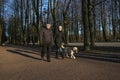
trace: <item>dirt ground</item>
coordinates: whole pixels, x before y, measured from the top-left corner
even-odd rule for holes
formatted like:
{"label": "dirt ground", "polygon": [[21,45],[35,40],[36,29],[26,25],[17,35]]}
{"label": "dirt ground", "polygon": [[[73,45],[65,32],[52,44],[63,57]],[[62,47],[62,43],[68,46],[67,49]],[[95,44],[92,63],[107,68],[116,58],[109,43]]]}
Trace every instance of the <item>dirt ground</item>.
{"label": "dirt ground", "polygon": [[[65,58],[64,60],[60,59],[55,59],[54,56],[54,52],[51,59],[52,60],[50,63],[45,61],[42,61],[40,55],[40,50],[39,48],[21,47],[14,46],[10,46],[8,47],[0,47],[0,80],[120,80],[120,65],[119,61],[120,59],[119,52],[115,53],[117,54],[117,58],[115,55],[108,55],[108,53],[104,54],[105,56],[104,58],[117,59],[117,61],[110,61],[97,59],[93,59],[85,56],[88,56],[89,53],[80,53],[81,55],[77,57],[78,58],[74,60],[74,59]],[[96,54],[89,57],[98,57],[102,54],[96,55]],[[112,53],[113,52],[109,53],[112,54]],[[110,57],[113,56],[115,57]],[[103,57],[103,55],[101,56]]]}

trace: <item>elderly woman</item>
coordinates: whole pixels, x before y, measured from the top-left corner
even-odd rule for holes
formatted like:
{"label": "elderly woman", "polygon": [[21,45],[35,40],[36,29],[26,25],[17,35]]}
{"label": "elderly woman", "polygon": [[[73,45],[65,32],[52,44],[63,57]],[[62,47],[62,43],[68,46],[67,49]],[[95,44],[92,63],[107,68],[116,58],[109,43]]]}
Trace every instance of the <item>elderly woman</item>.
{"label": "elderly woman", "polygon": [[63,57],[61,58],[64,59],[64,55],[62,51],[62,43],[66,43],[63,32],[62,31],[63,29],[61,25],[60,27],[59,25],[58,30],[55,36],[55,43],[57,50],[56,54],[56,58],[58,58],[58,54],[59,54]]}

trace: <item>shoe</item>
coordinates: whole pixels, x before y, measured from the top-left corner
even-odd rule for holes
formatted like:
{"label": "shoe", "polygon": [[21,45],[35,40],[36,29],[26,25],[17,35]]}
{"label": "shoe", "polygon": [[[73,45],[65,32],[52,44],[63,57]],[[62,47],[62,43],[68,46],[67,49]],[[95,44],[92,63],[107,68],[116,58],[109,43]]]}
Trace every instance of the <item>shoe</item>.
{"label": "shoe", "polygon": [[51,62],[51,58],[50,60],[48,57],[47,62]]}
{"label": "shoe", "polygon": [[51,60],[47,60],[47,62],[51,62]]}
{"label": "shoe", "polygon": [[40,58],[44,61],[45,61],[45,58],[44,57]]}
{"label": "shoe", "polygon": [[64,56],[62,54],[62,59],[64,59]]}
{"label": "shoe", "polygon": [[60,58],[56,57],[54,58],[58,59]]}

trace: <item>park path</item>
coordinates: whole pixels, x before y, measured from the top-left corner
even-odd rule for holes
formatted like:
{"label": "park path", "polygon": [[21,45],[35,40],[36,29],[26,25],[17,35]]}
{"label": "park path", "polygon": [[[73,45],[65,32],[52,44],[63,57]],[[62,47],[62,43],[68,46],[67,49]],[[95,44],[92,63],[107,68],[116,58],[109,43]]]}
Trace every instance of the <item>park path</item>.
{"label": "park path", "polygon": [[54,58],[54,55],[52,58],[52,62],[49,63],[44,61],[40,60],[40,49],[21,47],[13,47],[8,46],[10,47],[0,47],[0,80],[120,80],[120,63],[111,62],[95,60],[84,58],[78,58],[74,60],[72,59],[63,59],[65,60],[59,59],[59,60]]}

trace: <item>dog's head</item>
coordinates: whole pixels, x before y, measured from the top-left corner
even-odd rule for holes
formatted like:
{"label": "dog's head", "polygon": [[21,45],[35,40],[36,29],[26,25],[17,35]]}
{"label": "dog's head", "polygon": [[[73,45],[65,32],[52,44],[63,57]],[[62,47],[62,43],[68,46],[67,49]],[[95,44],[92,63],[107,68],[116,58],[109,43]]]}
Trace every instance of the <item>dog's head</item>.
{"label": "dog's head", "polygon": [[73,51],[76,53],[78,53],[78,48],[77,47],[73,47]]}

